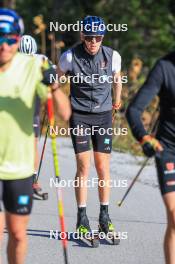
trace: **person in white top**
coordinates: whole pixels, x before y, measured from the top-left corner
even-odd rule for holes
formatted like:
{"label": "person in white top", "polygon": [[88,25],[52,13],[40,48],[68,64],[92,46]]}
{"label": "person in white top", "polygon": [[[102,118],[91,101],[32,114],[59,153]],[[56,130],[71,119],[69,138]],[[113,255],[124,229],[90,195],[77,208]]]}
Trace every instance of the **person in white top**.
{"label": "person in white top", "polygon": [[[91,232],[91,230],[86,212],[87,196],[87,182],[90,165],[90,139],[92,142],[95,165],[98,176],[98,185],[100,205],[99,224],[100,230],[106,233],[114,231],[114,227],[109,216],[108,211],[110,188],[110,155],[112,148],[112,134],[107,132],[112,131],[112,110],[117,111],[121,105],[121,92],[122,88],[121,75],[121,57],[119,53],[108,47],[102,45],[105,32],[105,25],[102,18],[94,16],[88,16],[83,19],[83,30],[80,34],[81,38],[81,43],[73,48],[68,50],[61,55],[58,67],[58,76],[61,82],[62,75],[69,74],[70,78],[70,95],[72,110],[72,116],[70,120],[70,127],[73,129],[79,127],[83,128],[76,136],[72,130],[71,135],[77,163],[76,180],[80,183],[75,189],[78,211],[76,230],[81,233]],[[114,97],[112,104],[112,84]],[[95,125],[98,129],[94,132]],[[101,185],[102,181],[106,184]],[[100,134],[103,129],[104,133]]]}

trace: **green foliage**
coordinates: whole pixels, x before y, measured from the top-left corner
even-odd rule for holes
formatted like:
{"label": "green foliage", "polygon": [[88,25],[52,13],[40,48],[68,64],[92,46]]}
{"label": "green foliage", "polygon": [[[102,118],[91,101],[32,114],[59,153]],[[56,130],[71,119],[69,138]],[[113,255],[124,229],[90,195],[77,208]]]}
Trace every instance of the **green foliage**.
{"label": "green foliage", "polygon": [[[129,0],[131,1],[124,0],[115,2],[117,1],[105,1],[104,5],[102,9],[105,12],[101,15],[106,18],[106,22],[112,21],[114,23],[128,23],[128,32],[121,32],[117,33],[113,32],[108,35],[108,42],[109,44],[112,38],[114,44],[114,48],[118,48],[124,59],[125,65],[129,65],[128,64],[134,56],[138,56],[149,66],[159,57],[173,48],[174,42],[173,28],[175,20],[168,8],[168,0],[162,0],[157,2],[152,0],[146,0],[142,1],[138,0]],[[118,37],[119,41],[117,46],[115,41]]]}
{"label": "green foliage", "polygon": [[[161,0],[157,1],[151,0],[124,0],[120,1],[114,0],[46,0],[16,0],[16,7],[18,11],[23,17],[25,21],[26,33],[32,33],[35,27],[33,24],[33,17],[39,14],[44,16],[45,23],[49,26],[49,21],[57,21],[59,24],[64,23],[75,23],[87,15],[94,15],[101,16],[105,20],[106,24],[110,23],[118,25],[121,24],[127,24],[129,30],[125,31],[119,31],[107,32],[104,40],[104,44],[118,50],[122,57],[122,69],[127,74],[133,58],[140,58],[144,67],[136,82],[129,80],[129,82],[124,88],[126,91],[127,96],[123,99],[123,113],[126,108],[130,100],[134,95],[144,81],[149,68],[153,65],[156,60],[170,51],[175,47],[175,0]],[[75,44],[79,39],[79,33],[73,32],[56,32],[56,40],[63,40],[66,44],[64,49],[67,49]],[[135,144],[135,142],[129,130],[128,137],[117,138],[114,143],[115,147],[124,149],[125,151],[128,147],[137,153],[140,151]],[[119,117],[119,122],[125,125],[126,121],[125,119]],[[50,49],[50,42],[48,41],[49,45],[47,45]],[[37,41],[40,41],[39,36]]]}
{"label": "green foliage", "polygon": [[[146,65],[151,66],[156,59],[164,54],[174,48],[174,34],[175,20],[174,16],[175,10],[175,5],[173,0],[161,0],[157,1],[151,0],[125,0],[121,1],[111,0],[46,0],[17,0],[16,3],[18,12],[24,17],[27,32],[32,34],[34,27],[32,20],[35,15],[43,14],[46,22],[47,23],[52,20],[58,21],[60,23],[74,23],[78,20],[89,14],[98,15],[104,18],[106,23],[121,24],[128,24],[128,32],[108,32],[105,39],[104,44],[111,46],[116,49],[121,53],[123,60],[123,64],[126,68],[134,56],[140,57]],[[74,32],[59,32],[57,35],[57,39],[63,39],[67,44],[65,48],[71,46],[78,41],[79,34]]]}

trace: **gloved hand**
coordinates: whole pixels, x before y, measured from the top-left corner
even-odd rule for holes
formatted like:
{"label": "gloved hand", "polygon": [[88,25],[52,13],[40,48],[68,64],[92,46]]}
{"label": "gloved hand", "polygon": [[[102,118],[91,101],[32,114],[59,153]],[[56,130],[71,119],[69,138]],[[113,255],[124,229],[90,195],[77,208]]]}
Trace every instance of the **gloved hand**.
{"label": "gloved hand", "polygon": [[41,67],[43,77],[42,82],[43,83],[48,86],[54,83],[55,83],[56,77],[57,79],[57,74],[55,65],[51,64],[53,63],[47,59],[43,59]]}
{"label": "gloved hand", "polygon": [[117,104],[114,104],[112,107],[112,124],[115,120],[115,116],[117,112],[121,107],[121,102]]}
{"label": "gloved hand", "polygon": [[[43,78],[42,83],[44,83],[46,85],[50,85],[54,83],[55,81],[53,80],[56,80],[56,71],[53,67],[49,67],[51,68],[45,69],[42,71],[43,75]],[[50,77],[53,76],[53,78]]]}
{"label": "gloved hand", "polygon": [[140,142],[142,147],[143,153],[148,157],[153,157],[156,153],[157,152],[163,151],[163,148],[159,141],[157,139],[150,135],[145,135]]}

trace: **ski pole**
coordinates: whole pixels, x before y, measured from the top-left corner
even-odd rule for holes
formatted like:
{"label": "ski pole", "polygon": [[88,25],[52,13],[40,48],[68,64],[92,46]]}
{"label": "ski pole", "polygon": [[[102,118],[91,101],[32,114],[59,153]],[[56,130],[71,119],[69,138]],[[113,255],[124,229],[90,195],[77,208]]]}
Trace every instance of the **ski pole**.
{"label": "ski pole", "polygon": [[[143,170],[147,164],[147,163],[150,158],[148,156],[144,161],[141,167],[131,183],[125,193],[122,199],[117,203],[119,207],[121,206],[123,202],[126,198],[128,194],[132,188],[138,178]],[[156,121],[153,125],[151,129],[153,131],[151,132],[155,134],[156,129],[158,125],[159,119],[158,117]],[[153,121],[154,119],[154,114],[152,119]],[[156,111],[157,111],[156,109],[155,113],[156,115]]]}
{"label": "ski pole", "polygon": [[[56,136],[54,133],[50,133],[51,135],[51,140],[53,159],[54,163],[55,177],[58,181],[57,190],[58,208],[59,219],[60,223],[61,231],[64,235],[64,238],[60,239],[62,240],[63,251],[64,255],[64,263],[67,264],[68,264],[68,255],[67,246],[68,242],[67,239],[67,235],[65,231],[65,226],[64,211],[63,204],[62,191],[60,185],[60,175],[58,159],[56,143]],[[53,127],[55,122],[54,113],[53,103],[52,98],[51,90],[49,89],[47,104],[48,110],[48,115],[49,123],[50,127]]]}
{"label": "ski pole", "polygon": [[45,150],[46,143],[48,135],[49,128],[49,124],[48,124],[45,137],[43,146],[41,155],[39,164],[38,171],[36,179],[36,182],[38,182],[38,177],[39,179],[42,164]]}
{"label": "ski pole", "polygon": [[47,109],[46,111],[45,109],[44,114],[41,126],[40,134],[40,138],[41,138],[44,126],[46,120],[47,114]]}
{"label": "ski pole", "polygon": [[117,203],[119,207],[120,207],[125,199],[132,188],[132,187],[141,173],[145,166],[146,166],[149,159],[150,158],[146,158],[142,165],[142,166],[133,180],[128,188],[126,192],[121,200],[122,201],[120,201]]}

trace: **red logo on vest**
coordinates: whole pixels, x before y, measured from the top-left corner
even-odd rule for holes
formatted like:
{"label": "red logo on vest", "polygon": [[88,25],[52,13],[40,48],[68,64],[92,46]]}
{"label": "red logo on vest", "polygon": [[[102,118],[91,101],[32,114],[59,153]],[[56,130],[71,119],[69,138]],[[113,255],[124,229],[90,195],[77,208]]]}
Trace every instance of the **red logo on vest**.
{"label": "red logo on vest", "polygon": [[174,163],[169,163],[171,162],[167,163],[166,162],[166,167],[168,171],[170,171],[174,169]]}

